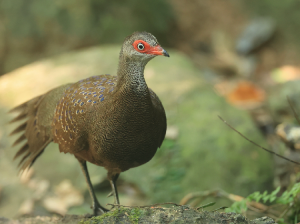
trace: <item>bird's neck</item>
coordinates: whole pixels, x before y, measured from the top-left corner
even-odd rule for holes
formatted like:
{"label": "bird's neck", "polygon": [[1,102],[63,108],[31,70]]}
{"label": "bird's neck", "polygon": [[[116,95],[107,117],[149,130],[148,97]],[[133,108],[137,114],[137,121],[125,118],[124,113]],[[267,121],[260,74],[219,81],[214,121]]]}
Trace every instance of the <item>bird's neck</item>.
{"label": "bird's neck", "polygon": [[144,75],[144,70],[147,63],[148,62],[135,61],[125,58],[120,58],[117,75],[118,79],[117,88],[119,88],[126,91],[132,92],[132,91],[137,93],[144,94],[148,93],[148,87],[145,80]]}

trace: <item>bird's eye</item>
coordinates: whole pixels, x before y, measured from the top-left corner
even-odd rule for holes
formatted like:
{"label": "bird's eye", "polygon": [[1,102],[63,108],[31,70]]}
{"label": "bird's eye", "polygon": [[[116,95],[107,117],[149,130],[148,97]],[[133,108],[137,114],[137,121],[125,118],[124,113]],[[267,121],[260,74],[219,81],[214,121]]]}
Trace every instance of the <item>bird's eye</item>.
{"label": "bird's eye", "polygon": [[139,43],[137,46],[139,50],[144,50],[145,46],[143,45],[145,44]]}

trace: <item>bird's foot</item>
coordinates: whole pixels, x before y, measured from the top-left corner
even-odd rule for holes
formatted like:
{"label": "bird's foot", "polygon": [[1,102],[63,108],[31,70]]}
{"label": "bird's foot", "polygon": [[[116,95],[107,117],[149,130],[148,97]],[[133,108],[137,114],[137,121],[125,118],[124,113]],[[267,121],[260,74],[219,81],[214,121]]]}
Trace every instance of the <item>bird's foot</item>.
{"label": "bird's foot", "polygon": [[98,216],[103,214],[109,211],[111,211],[103,207],[98,203],[95,203],[93,206],[93,216]]}

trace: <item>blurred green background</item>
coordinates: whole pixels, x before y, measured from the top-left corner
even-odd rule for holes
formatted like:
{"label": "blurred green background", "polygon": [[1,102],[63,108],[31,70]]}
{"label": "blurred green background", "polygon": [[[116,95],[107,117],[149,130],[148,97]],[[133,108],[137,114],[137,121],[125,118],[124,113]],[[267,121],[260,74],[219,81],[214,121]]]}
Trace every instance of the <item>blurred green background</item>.
{"label": "blurred green background", "polygon": [[[9,134],[13,127],[6,125],[13,115],[6,114],[9,109],[56,86],[96,74],[116,74],[118,55],[123,39],[135,31],[148,31],[155,35],[160,43],[170,54],[170,58],[156,58],[150,62],[145,71],[148,86],[156,92],[165,106],[168,118],[169,134],[153,160],[144,165],[121,174],[120,183],[121,204],[134,205],[172,201],[178,203],[189,193],[218,189],[244,197],[255,191],[271,190],[278,186],[286,187],[295,180],[290,175],[271,155],[249,143],[227,127],[218,117],[219,114],[238,130],[257,143],[285,153],[283,143],[273,139],[276,125],[284,121],[295,122],[285,99],[286,95],[296,99],[298,95],[297,88],[290,88],[299,76],[299,43],[298,39],[300,15],[297,9],[300,1],[292,0],[285,1],[197,0],[182,1],[178,0],[121,0],[115,1],[93,0],[42,0],[14,1],[0,0],[0,139],[0,215],[10,218],[24,215],[81,214],[90,212],[90,201],[85,182],[77,162],[72,155],[59,154],[57,145],[51,144],[37,161],[29,174],[21,179],[17,175],[17,162],[12,161],[17,148],[10,146],[13,141]],[[233,91],[241,80],[259,87],[263,97],[249,106],[247,100],[233,101]],[[104,197],[111,191],[105,179],[106,173],[103,168],[90,165],[92,180],[96,187],[99,201],[103,204],[112,203],[112,199]],[[232,202],[227,199],[211,198],[194,204],[194,206],[217,200],[215,207],[229,206]],[[239,52],[237,45],[240,41],[249,45],[249,51]],[[293,73],[294,81],[277,79],[275,73],[284,76]],[[254,27],[246,39],[242,34],[251,23]],[[68,196],[77,200],[69,203]],[[256,18],[272,22],[266,24]]]}

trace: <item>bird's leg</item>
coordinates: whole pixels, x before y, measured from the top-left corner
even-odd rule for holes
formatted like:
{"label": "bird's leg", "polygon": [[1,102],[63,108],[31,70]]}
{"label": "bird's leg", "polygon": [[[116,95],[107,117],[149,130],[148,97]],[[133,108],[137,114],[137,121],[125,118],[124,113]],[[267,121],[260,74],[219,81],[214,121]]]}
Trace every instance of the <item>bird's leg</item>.
{"label": "bird's leg", "polygon": [[101,206],[97,199],[92,185],[90,179],[86,163],[86,161],[81,159],[77,158],[79,162],[84,175],[87,183],[88,185],[89,192],[92,199],[93,207],[93,214],[94,216],[105,213],[105,212],[109,211],[109,210]]}
{"label": "bird's leg", "polygon": [[114,196],[114,204],[120,204],[119,201],[118,193],[116,185],[116,181],[118,178],[119,177],[119,173],[115,174],[112,174],[108,173],[108,178],[110,182],[112,190],[112,192]]}

